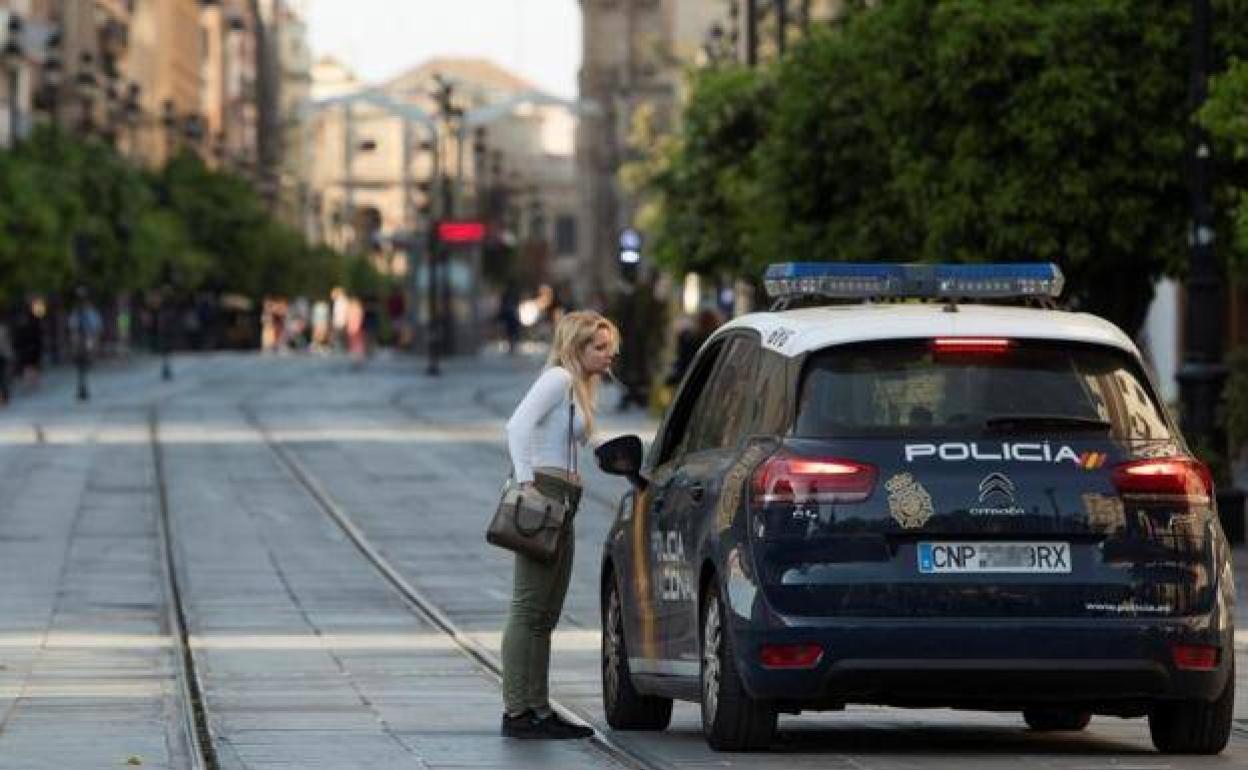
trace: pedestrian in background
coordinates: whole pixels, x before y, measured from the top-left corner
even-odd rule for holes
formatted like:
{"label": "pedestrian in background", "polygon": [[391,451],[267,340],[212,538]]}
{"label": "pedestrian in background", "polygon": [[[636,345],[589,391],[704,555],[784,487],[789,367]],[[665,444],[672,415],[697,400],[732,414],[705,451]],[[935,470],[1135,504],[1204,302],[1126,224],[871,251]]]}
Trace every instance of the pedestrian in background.
{"label": "pedestrian in background", "polygon": [[17,321],[14,338],[19,380],[24,386],[30,388],[37,387],[40,382],[44,345],[42,314],[43,307],[32,301],[24,304]]}
{"label": "pedestrian in background", "polygon": [[312,331],[310,349],[314,352],[327,352],[330,348],[330,308],[329,303],[322,299],[315,302],[312,309]]}
{"label": "pedestrian in background", "polygon": [[367,346],[364,304],[358,299],[352,298],[347,301],[347,310],[344,330],[347,350],[349,354],[352,368],[357,369],[363,366],[367,353]]}
{"label": "pedestrian in background", "polygon": [[698,351],[720,325],[722,321],[717,311],[708,307],[699,311],[693,324],[679,333],[676,340],[675,358],[672,369],[666,381],[667,385],[674,388],[679,385]]}
{"label": "pedestrian in background", "polygon": [[520,301],[520,293],[514,282],[509,282],[500,297],[497,318],[503,329],[509,355],[516,355],[520,334],[521,324],[519,311]]}
{"label": "pedestrian in background", "polygon": [[7,404],[10,399],[10,374],[15,364],[15,353],[7,319],[0,318],[0,403]]}
{"label": "pedestrian in background", "polygon": [[347,347],[347,326],[351,300],[343,289],[335,286],[331,291],[331,318],[332,344],[334,349],[340,351]]}
{"label": "pedestrian in background", "polygon": [[[546,368],[530,388],[506,425],[515,483],[541,491],[546,478],[569,480],[580,484],[568,439],[571,432],[576,444],[585,444],[592,434],[599,381],[608,372],[619,347],[619,332],[613,323],[595,312],[581,311],[564,314],[556,327]],[[501,732],[506,737],[546,739],[585,738],[593,734],[589,728],[567,722],[551,709],[548,698],[551,635],[558,621],[571,576],[575,536],[569,520],[555,559],[548,564],[519,553],[515,555],[512,603],[502,643],[504,713]]]}

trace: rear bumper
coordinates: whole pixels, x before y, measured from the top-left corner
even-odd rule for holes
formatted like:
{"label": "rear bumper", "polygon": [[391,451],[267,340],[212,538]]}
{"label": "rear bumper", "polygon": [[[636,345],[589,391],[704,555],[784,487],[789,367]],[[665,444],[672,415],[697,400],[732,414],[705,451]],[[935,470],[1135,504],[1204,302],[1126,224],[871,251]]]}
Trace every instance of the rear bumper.
{"label": "rear bumper", "polygon": [[[1179,620],[1037,621],[826,620],[759,631],[744,622],[733,629],[738,667],[747,690],[756,698],[798,708],[828,708],[853,703],[911,706],[941,706],[1009,710],[1043,704],[1079,704],[1098,713],[1141,714],[1157,699],[1215,699],[1229,677],[1234,650],[1232,631],[1215,630],[1209,616]],[[758,652],[764,644],[805,643],[820,643],[824,656],[812,670],[778,670],[761,667]],[[1176,642],[1220,645],[1219,667],[1211,671],[1179,671],[1172,663],[1171,645]]]}

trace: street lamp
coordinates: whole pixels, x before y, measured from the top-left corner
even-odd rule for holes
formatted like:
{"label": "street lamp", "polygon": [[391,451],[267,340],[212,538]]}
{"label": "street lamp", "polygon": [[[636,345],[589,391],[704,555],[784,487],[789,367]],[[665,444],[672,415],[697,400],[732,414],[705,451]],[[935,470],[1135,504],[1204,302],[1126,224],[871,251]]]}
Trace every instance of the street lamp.
{"label": "street lamp", "polygon": [[116,147],[118,142],[118,125],[123,118],[122,109],[122,96],[118,89],[118,84],[115,77],[106,69],[104,73],[104,86],[103,90],[104,112],[105,117],[103,135],[109,143]]}
{"label": "street lamp", "polygon": [[[1227,451],[1226,435],[1219,422],[1218,409],[1227,375],[1223,347],[1225,327],[1225,273],[1215,254],[1215,211],[1212,193],[1213,159],[1211,138],[1194,119],[1190,124],[1190,190],[1191,220],[1188,237],[1189,269],[1185,283],[1188,296],[1184,329],[1183,361],[1178,372],[1184,429],[1196,445],[1206,447],[1221,455]],[[1212,49],[1212,14],[1210,0],[1192,0],[1191,63],[1189,86],[1190,109],[1194,115],[1205,101]],[[1232,484],[1218,490],[1219,510],[1229,540],[1240,543],[1244,538],[1244,494]]]}
{"label": "street lamp", "polygon": [[486,170],[486,160],[488,152],[487,143],[487,129],[483,126],[479,126],[474,129],[472,150],[473,156],[474,193],[476,213],[479,218],[483,217],[485,212]]}
{"label": "street lamp", "polygon": [[77,373],[77,398],[80,402],[89,400],[89,392],[87,378],[88,355],[87,334],[87,289],[80,284],[75,290],[76,302],[75,322],[76,332],[76,338],[75,361]]}
{"label": "street lamp", "polygon": [[123,107],[124,122],[127,128],[127,151],[132,159],[137,158],[138,130],[142,114],[141,105],[141,96],[142,88],[139,83],[131,81],[128,85],[125,100]]}
{"label": "street lamp", "polygon": [[[447,299],[441,289],[445,270],[445,256],[434,225],[430,228],[428,256],[428,302],[429,310],[427,347],[428,355],[427,376],[440,376],[440,357],[446,337],[448,319],[444,318],[443,300]],[[436,72],[433,76],[434,89],[431,95],[438,106],[439,115],[448,137],[452,132],[452,123],[456,117],[462,117],[462,111],[453,105],[454,84]],[[436,195],[439,199],[437,219],[452,218],[455,212],[455,203],[447,177],[442,167],[441,154],[437,149],[439,138],[435,133],[431,145],[434,150]]]}
{"label": "street lamp", "polygon": [[166,161],[172,156],[175,145],[178,126],[178,119],[176,105],[173,99],[167,97],[162,104],[161,124],[164,130],[165,138],[165,151]]}
{"label": "street lamp", "polygon": [[192,112],[184,117],[183,122],[182,131],[187,143],[191,147],[192,151],[199,155],[201,150],[201,143],[205,136],[206,124],[204,119],[200,114]]}
{"label": "street lamp", "polygon": [[89,400],[89,392],[87,380],[88,352],[87,342],[88,324],[88,292],[85,284],[88,268],[93,259],[92,246],[89,240],[84,234],[78,233],[73,237],[73,250],[78,280],[74,293],[75,297],[75,310],[72,318],[76,334],[75,361],[77,372],[77,397],[79,401]]}
{"label": "street lamp", "polygon": [[59,110],[62,64],[60,51],[61,41],[61,33],[59,27],[54,27],[46,40],[46,50],[42,66],[41,106],[46,109],[54,127],[59,127]]}
{"label": "street lamp", "polygon": [[94,55],[85,51],[80,54],[79,70],[76,77],[76,84],[82,107],[81,131],[85,135],[89,135],[93,127],[93,102],[98,83],[94,73]]}
{"label": "street lamp", "polygon": [[171,354],[171,342],[170,337],[171,317],[170,299],[172,295],[171,276],[171,267],[167,261],[162,271],[162,284],[158,296],[157,322],[158,326],[157,332],[161,356],[161,376],[163,381],[171,381],[173,377],[170,358]]}
{"label": "street lamp", "polygon": [[19,97],[21,69],[25,58],[25,53],[22,46],[23,21],[19,15],[11,14],[8,21],[6,42],[2,54],[5,69],[8,75],[9,121],[9,145],[15,145],[18,140],[21,126]]}

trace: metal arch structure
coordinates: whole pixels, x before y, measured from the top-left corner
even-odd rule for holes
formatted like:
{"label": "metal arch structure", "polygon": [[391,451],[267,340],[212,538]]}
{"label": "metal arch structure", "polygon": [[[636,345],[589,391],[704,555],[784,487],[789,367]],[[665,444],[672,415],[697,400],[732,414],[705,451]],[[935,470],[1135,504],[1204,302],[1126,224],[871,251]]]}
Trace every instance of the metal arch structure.
{"label": "metal arch structure", "polygon": [[365,89],[320,100],[304,102],[300,108],[300,116],[306,118],[337,106],[361,104],[377,108],[396,116],[422,125],[436,135],[437,127],[436,120],[423,110],[415,106],[403,104],[394,100],[377,89]]}
{"label": "metal arch structure", "polygon": [[465,127],[476,127],[486,125],[514,112],[518,108],[528,105],[541,106],[556,106],[566,108],[571,114],[579,116],[597,116],[601,114],[601,109],[597,103],[591,100],[583,100],[579,101],[563,99],[538,90],[532,90],[520,93],[505,101],[466,111],[464,115]]}

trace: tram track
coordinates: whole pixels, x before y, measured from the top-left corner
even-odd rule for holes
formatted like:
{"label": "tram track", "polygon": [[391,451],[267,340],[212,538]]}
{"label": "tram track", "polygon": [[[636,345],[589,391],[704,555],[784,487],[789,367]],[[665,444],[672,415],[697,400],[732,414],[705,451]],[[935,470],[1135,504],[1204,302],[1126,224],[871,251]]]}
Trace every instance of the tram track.
{"label": "tram track", "polygon": [[[341,507],[302,462],[266,428],[253,409],[244,405],[240,409],[247,421],[257,432],[282,465],[329,519],[334,523],[392,589],[402,597],[405,605],[415,616],[443,633],[461,654],[471,660],[501,686],[502,674],[501,659],[467,633],[433,601],[412,583],[380,552],[347,512]],[[551,707],[564,717],[586,723],[594,729],[594,735],[588,739],[589,745],[617,765],[633,770],[665,770],[667,765],[631,746],[621,743],[593,724],[593,720],[578,710],[552,699]]]}
{"label": "tram track", "polygon": [[179,699],[178,710],[180,718],[181,742],[190,763],[191,770],[219,770],[219,765],[206,708],[205,692],[191,642],[176,558],[177,547],[170,514],[163,453],[159,438],[158,408],[154,405],[148,409],[148,434],[152,451],[157,503],[157,542],[166,597],[166,621],[175,649],[176,688]]}

